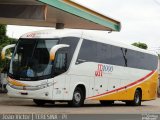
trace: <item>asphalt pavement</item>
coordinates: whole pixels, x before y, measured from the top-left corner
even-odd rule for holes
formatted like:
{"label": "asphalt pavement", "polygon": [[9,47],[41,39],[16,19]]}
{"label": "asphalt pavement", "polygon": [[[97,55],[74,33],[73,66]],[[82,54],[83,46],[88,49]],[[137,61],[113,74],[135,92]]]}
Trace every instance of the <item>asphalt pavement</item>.
{"label": "asphalt pavement", "polygon": [[74,108],[70,107],[65,103],[61,103],[57,102],[54,104],[47,104],[44,106],[40,107],[34,104],[32,100],[28,99],[10,98],[5,94],[0,94],[0,114],[136,114],[155,113],[160,114],[160,98],[158,98],[155,100],[150,101],[142,102],[142,106],[135,106],[137,107],[130,106],[126,106],[125,103],[121,102],[115,102],[115,104],[111,106],[101,106],[99,102],[100,101],[85,101],[85,105],[82,107],[78,108]]}

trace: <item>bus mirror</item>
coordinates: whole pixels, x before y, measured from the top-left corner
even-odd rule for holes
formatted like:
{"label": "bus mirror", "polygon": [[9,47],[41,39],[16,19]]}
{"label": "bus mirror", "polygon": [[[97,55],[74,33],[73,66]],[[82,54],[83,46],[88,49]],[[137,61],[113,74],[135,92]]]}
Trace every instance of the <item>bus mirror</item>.
{"label": "bus mirror", "polygon": [[[6,50],[10,48],[14,48],[16,44],[13,44],[5,46],[2,50],[1,55],[2,60],[6,58],[6,57],[5,53],[6,55]],[[7,57],[10,58],[10,56]]]}
{"label": "bus mirror", "polygon": [[54,61],[55,58],[55,54],[58,49],[66,47],[69,47],[69,45],[65,44],[58,44],[60,45],[53,46],[50,51],[50,60],[53,61]]}

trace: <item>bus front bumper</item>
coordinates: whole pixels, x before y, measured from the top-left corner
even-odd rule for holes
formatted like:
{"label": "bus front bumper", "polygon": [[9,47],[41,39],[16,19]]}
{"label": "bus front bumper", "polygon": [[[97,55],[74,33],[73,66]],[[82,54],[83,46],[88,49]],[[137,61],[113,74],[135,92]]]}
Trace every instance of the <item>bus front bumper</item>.
{"label": "bus front bumper", "polygon": [[24,90],[13,88],[12,86],[8,85],[7,86],[8,93],[7,93],[9,97],[23,98],[32,99],[37,99],[48,100],[52,100],[53,95],[52,94],[53,90],[53,86],[50,86],[48,87],[35,90]]}

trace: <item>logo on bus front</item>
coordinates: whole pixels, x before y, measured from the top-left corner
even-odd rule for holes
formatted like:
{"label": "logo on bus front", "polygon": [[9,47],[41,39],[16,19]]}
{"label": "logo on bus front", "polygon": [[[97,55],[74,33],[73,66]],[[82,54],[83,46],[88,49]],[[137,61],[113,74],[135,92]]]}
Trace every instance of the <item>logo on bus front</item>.
{"label": "logo on bus front", "polygon": [[113,72],[113,66],[109,65],[98,64],[98,69],[99,70],[95,71],[95,76],[98,77],[103,76],[103,73],[109,73]]}

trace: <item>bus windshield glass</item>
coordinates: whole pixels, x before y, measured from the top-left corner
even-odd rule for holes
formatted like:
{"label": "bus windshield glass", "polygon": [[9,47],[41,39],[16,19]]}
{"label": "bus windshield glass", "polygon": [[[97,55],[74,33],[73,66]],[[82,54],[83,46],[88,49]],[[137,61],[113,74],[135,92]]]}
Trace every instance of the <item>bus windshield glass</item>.
{"label": "bus windshield glass", "polygon": [[9,75],[13,76],[20,80],[22,79],[25,80],[25,79],[28,80],[37,79],[38,77],[42,77],[46,76],[46,77],[51,75],[53,64],[51,60],[50,62],[50,50],[53,46],[57,45],[59,40],[55,39],[20,39],[16,47],[10,64]]}

